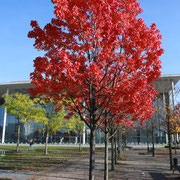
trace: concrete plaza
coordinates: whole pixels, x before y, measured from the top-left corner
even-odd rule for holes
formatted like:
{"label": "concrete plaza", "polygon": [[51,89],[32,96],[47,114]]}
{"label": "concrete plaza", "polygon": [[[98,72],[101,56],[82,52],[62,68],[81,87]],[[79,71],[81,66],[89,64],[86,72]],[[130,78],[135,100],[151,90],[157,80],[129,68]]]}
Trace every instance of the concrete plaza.
{"label": "concrete plaza", "polygon": [[[147,180],[154,179],[152,180],[176,179],[180,179],[180,174],[176,170],[174,174],[169,168],[169,161],[168,150],[160,148],[156,151],[155,157],[152,157],[152,155],[147,153],[146,149],[141,147],[139,148],[137,147],[130,150],[126,150],[124,153],[123,159],[119,161],[117,165],[115,166],[115,170],[109,172],[109,179],[129,180]],[[58,164],[41,172],[21,171],[0,170],[0,178],[8,178],[14,180],[56,180],[68,180],[73,179],[80,180],[84,180],[88,179],[88,167],[89,169],[88,163],[89,161],[88,156],[86,158],[82,157],[78,157],[70,158],[67,163],[58,165]],[[99,180],[103,179],[103,152],[96,152],[96,179]],[[172,156],[175,157],[180,158],[180,151],[178,154]]]}

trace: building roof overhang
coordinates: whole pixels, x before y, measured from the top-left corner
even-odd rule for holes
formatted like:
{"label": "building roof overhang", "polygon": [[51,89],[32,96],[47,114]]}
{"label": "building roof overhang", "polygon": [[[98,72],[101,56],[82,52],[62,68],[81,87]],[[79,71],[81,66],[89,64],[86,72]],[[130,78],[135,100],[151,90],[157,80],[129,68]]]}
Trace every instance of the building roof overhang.
{"label": "building roof overhang", "polygon": [[34,86],[31,83],[31,81],[11,81],[13,82],[0,83],[0,97],[7,92],[7,88],[9,90],[9,94],[15,93],[16,92],[27,93],[29,88],[31,88]]}
{"label": "building roof overhang", "polygon": [[[0,97],[5,93],[7,92],[7,88],[8,89],[10,94],[13,93],[18,92],[27,93],[29,88],[31,88],[34,86],[31,83],[30,79],[29,81],[15,81],[3,83],[0,83]],[[159,93],[166,93],[170,91],[171,91],[172,87],[172,83],[173,81],[174,85],[180,80],[180,76],[179,74],[177,75],[163,75],[154,82],[152,83],[154,84],[156,88]]]}
{"label": "building roof overhang", "polygon": [[175,87],[176,83],[180,80],[180,76],[179,74],[177,75],[161,75],[160,79],[159,77],[155,82],[152,83],[154,84],[156,88],[159,93],[167,93],[171,91],[172,89],[172,84],[173,82]]}

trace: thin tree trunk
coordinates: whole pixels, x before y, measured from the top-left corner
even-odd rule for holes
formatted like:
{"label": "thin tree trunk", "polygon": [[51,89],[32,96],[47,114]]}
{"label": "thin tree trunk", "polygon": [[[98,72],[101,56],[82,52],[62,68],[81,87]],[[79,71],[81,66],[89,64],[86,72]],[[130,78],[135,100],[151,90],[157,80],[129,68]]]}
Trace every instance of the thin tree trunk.
{"label": "thin tree trunk", "polygon": [[104,180],[108,180],[108,140],[109,140],[108,136],[107,121],[106,116],[105,118],[105,151],[104,166]]}
{"label": "thin tree trunk", "polygon": [[20,120],[18,118],[18,126],[17,139],[17,144],[16,151],[18,152],[19,151],[20,137]]}
{"label": "thin tree trunk", "polygon": [[117,133],[114,137],[115,149],[115,164],[117,164]]}
{"label": "thin tree trunk", "polygon": [[169,151],[170,165],[170,170],[172,170],[172,147],[171,140],[172,142],[171,137],[170,124],[169,120],[168,118],[167,125],[168,133],[168,137]]}
{"label": "thin tree trunk", "polygon": [[147,132],[147,151],[149,154],[149,137]]}
{"label": "thin tree trunk", "polygon": [[[111,138],[111,170],[114,170],[114,142],[112,141],[114,141],[112,136]],[[112,132],[111,135],[113,134],[113,131],[110,132]]]}
{"label": "thin tree trunk", "polygon": [[120,131],[119,128],[117,134],[118,132],[118,160],[120,157]]}
{"label": "thin tree trunk", "polygon": [[121,159],[122,157],[122,134],[120,129],[117,131],[119,132],[118,135],[119,133],[118,138],[118,158]]}
{"label": "thin tree trunk", "polygon": [[81,150],[81,134],[79,134],[80,141],[79,142],[79,153]]}
{"label": "thin tree trunk", "polygon": [[95,178],[95,132],[94,128],[92,128],[90,134],[90,159],[89,174],[89,180],[94,180]]}
{"label": "thin tree trunk", "polygon": [[155,156],[155,152],[154,139],[154,124],[152,124],[152,146],[153,144],[152,153],[153,158]]}
{"label": "thin tree trunk", "polygon": [[149,135],[147,127],[147,124],[146,126],[146,136],[147,140],[146,138],[147,146],[147,151],[149,154]]}
{"label": "thin tree trunk", "polygon": [[48,144],[49,132],[47,132],[46,135],[45,150],[45,153],[43,154],[47,155],[48,153]]}
{"label": "thin tree trunk", "polygon": [[126,135],[124,133],[124,149],[122,150],[126,151],[127,143]]}
{"label": "thin tree trunk", "polygon": [[95,114],[96,104],[95,99],[96,101],[95,97],[96,91],[95,93],[95,88],[91,86],[93,85],[91,83],[90,85],[90,89],[89,93],[90,99],[90,156],[89,173],[89,180],[94,180],[95,178],[95,139],[96,127]]}

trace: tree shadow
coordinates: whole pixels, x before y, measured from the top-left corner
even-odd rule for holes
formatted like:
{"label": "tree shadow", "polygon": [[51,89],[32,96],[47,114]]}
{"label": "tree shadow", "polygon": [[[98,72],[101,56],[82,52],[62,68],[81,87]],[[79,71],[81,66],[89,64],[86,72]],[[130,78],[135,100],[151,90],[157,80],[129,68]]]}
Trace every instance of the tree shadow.
{"label": "tree shadow", "polygon": [[148,153],[146,152],[140,152],[137,154],[142,155],[148,155]]}
{"label": "tree shadow", "polygon": [[153,180],[167,180],[167,179],[162,173],[158,172],[149,172],[149,173]]}

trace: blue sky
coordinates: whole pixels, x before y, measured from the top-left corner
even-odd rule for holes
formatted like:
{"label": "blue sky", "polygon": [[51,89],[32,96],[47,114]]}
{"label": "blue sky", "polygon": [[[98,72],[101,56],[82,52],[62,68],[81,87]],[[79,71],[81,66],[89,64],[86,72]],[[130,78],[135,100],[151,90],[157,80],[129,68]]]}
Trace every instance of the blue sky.
{"label": "blue sky", "polygon": [[[27,37],[28,30],[31,30],[30,23],[31,20],[37,20],[42,28],[46,23],[50,22],[51,18],[54,17],[53,10],[53,5],[50,0],[7,0],[1,2],[0,21],[1,25],[0,30],[0,82],[4,82],[24,80],[29,80],[29,75],[33,70],[33,60],[41,54],[34,49],[33,44],[34,40]],[[140,15],[145,21],[148,26],[153,22],[155,22],[160,30],[163,37],[162,42],[162,46],[165,50],[165,54],[161,58],[163,67],[162,72],[164,74],[180,74],[180,9],[180,0],[175,0],[171,1],[167,0],[137,0],[139,1],[144,12]]]}

